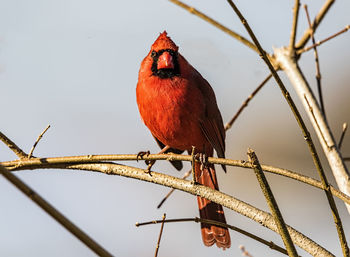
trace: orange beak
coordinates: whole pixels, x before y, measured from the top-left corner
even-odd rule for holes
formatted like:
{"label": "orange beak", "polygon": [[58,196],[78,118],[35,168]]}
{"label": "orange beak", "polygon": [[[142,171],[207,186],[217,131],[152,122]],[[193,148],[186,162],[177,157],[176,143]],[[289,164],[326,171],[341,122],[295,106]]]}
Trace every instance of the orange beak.
{"label": "orange beak", "polygon": [[160,57],[159,55],[157,66],[157,69],[174,69],[174,64],[172,55],[168,52],[166,51],[162,53]]}

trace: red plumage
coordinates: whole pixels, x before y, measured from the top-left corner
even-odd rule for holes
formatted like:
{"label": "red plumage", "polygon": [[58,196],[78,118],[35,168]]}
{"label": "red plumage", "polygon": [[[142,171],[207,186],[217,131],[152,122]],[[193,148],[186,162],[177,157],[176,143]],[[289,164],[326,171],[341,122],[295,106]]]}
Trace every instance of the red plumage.
{"label": "red plumage", "polygon": [[[213,149],[217,151],[218,156],[224,158],[225,144],[225,132],[221,115],[217,105],[214,92],[209,84],[196,69],[192,67],[178,51],[178,47],[163,31],[153,44],[149,53],[144,59],[141,64],[136,92],[138,106],[142,119],[160,145],[169,145],[175,152],[190,151],[194,145],[197,153],[202,153],[208,156],[213,156]],[[203,241],[206,246],[216,245],[222,248],[229,248],[231,244],[228,229],[211,225],[201,224]],[[200,218],[226,222],[223,211],[222,206],[203,198],[197,197],[200,214]],[[218,185],[214,165],[209,165],[201,171],[200,164],[196,163],[195,167],[196,179],[199,183],[218,190]]]}

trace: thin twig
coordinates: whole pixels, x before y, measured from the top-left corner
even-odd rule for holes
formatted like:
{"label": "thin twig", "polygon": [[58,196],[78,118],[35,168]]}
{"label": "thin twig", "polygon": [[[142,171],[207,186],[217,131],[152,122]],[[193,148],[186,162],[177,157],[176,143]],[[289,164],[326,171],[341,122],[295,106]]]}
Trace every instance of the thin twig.
{"label": "thin twig", "polygon": [[39,206],[48,214],[64,227],[75,236],[80,240],[88,247],[99,256],[113,256],[103,248],[96,242],[75,225],[49,203],[43,199],[40,195],[23,182],[16,176],[10,172],[0,164],[0,173],[11,183],[15,186],[26,195],[34,202]]}
{"label": "thin twig", "polygon": [[330,148],[333,146],[329,146],[322,131],[314,113],[313,107],[310,104],[306,95],[304,93],[304,98],[308,106],[310,112],[319,131],[320,131],[322,140],[323,140],[324,144],[326,144],[328,148]]}
{"label": "thin twig", "polygon": [[[312,30],[314,34],[316,30],[319,25],[331,7],[335,1],[336,0],[326,0],[326,1],[315,18],[312,24]],[[311,33],[310,29],[307,29],[304,33],[302,37],[299,41],[295,46],[295,48],[299,50],[299,49],[304,48],[310,38],[311,34]]]}
{"label": "thin twig", "polygon": [[339,140],[338,147],[340,151],[342,144],[345,134],[347,130],[347,123],[343,123],[342,132],[342,133]]}
{"label": "thin twig", "polygon": [[[270,173],[279,175],[294,179],[298,181],[315,187],[324,190],[323,184],[319,181],[304,175],[288,170],[280,168],[278,168],[266,165],[261,165],[264,171]],[[330,186],[330,190],[332,194],[340,199],[346,203],[350,204],[350,196],[349,196],[338,190],[332,186]]]}
{"label": "thin twig", "polygon": [[267,202],[272,215],[278,228],[279,233],[281,236],[289,256],[293,256],[294,257],[298,256],[298,255],[283,218],[276,201],[274,197],[271,189],[263,172],[258,159],[255,153],[252,149],[248,149],[248,158],[252,165],[257,178],[264,195]]}
{"label": "thin twig", "polygon": [[295,51],[295,42],[297,30],[298,18],[300,6],[300,0],[295,0],[295,2],[293,10],[293,18],[291,34],[289,46],[289,50],[293,55]]}
{"label": "thin twig", "polygon": [[[160,208],[163,204],[170,196],[175,190],[176,189],[171,188],[173,189],[170,189],[166,196],[161,200],[157,207],[158,208]],[[188,171],[183,175],[182,179],[186,179],[192,172],[192,169]]]}
{"label": "thin twig", "polygon": [[28,155],[29,160],[31,158],[35,148],[40,140],[41,140],[42,137],[50,127],[50,125],[48,125],[42,132],[38,137],[31,149]]}
{"label": "thin twig", "polygon": [[27,154],[21,149],[11,140],[1,132],[0,133],[0,140],[6,145],[21,159],[27,158]]}
{"label": "thin twig", "polygon": [[[191,173],[192,175],[192,182],[195,183],[196,183],[195,170],[195,148],[193,145],[191,155],[191,170],[190,170],[183,175],[182,179],[186,179]],[[160,202],[157,207],[158,208],[160,208],[163,204],[171,195],[175,190],[173,188],[169,190],[169,191],[166,195]]]}
{"label": "thin twig", "polygon": [[306,14],[306,15],[310,30],[311,30],[311,36],[312,42],[314,46],[314,51],[316,70],[316,78],[318,91],[321,110],[326,120],[326,116],[324,104],[322,91],[321,80],[321,75],[320,71],[319,58],[318,54],[317,47],[315,44],[314,31],[313,33],[312,26],[308,10],[307,6],[305,3],[304,7]]}
{"label": "thin twig", "polygon": [[231,128],[233,124],[244,109],[244,108],[248,106],[248,104],[250,101],[260,90],[269,80],[272,76],[272,74],[271,74],[267,76],[261,83],[248,97],[243,103],[239,109],[233,117],[227,124],[226,122],[225,129],[226,131]]}
{"label": "thin twig", "polygon": [[[134,161],[139,158],[136,154],[118,154],[114,155],[95,155],[73,156],[62,157],[40,158],[35,158],[2,162],[0,164],[7,168],[8,170],[13,171],[55,168],[59,168],[62,164],[69,165],[67,164],[88,163],[96,163],[110,161]],[[264,171],[290,178],[320,189],[324,189],[323,184],[319,181],[296,172],[281,168],[275,167],[268,165],[261,165]],[[242,168],[251,169],[252,167],[250,163],[243,160],[235,160],[210,157],[207,159],[208,163],[230,166],[240,167]],[[143,159],[148,160],[164,160],[168,161],[172,160],[185,161],[191,162],[191,155],[167,154],[163,154],[159,155],[155,154],[149,154],[151,155],[143,156]],[[330,189],[333,195],[337,197],[346,203],[350,204],[350,197],[330,185]],[[187,175],[191,174],[191,170],[189,170]]]}
{"label": "thin twig", "polygon": [[[240,19],[242,23],[246,29],[248,33],[259,50],[260,55],[263,59],[272,73],[284,96],[290,106],[295,117],[302,131],[305,140],[307,141],[309,149],[314,161],[317,170],[322,181],[333,216],[336,226],[339,238],[343,252],[344,256],[349,256],[349,249],[347,245],[346,239],[341,220],[332,195],[330,191],[328,182],[322,167],[314,144],[302,118],[291,97],[266,54],[249,25],[248,23],[234,3],[230,0],[227,0],[232,8]],[[313,27],[314,31],[316,29]]]}
{"label": "thin twig", "polygon": [[304,48],[297,51],[298,56],[299,55],[312,49],[317,46],[319,46],[324,43],[342,34],[346,32],[350,29],[350,25],[347,25],[345,28],[334,34],[320,41],[313,43],[311,46],[305,47]]}
{"label": "thin twig", "polygon": [[[190,222],[203,223],[211,225],[213,225],[230,229],[250,238],[259,242],[267,246],[272,249],[280,252],[286,255],[288,255],[287,251],[283,248],[277,245],[271,241],[268,241],[256,235],[235,226],[220,222],[213,220],[203,219],[196,217],[194,218],[188,218],[172,219],[168,219],[163,222],[167,223]],[[140,223],[138,221],[135,225],[137,227],[145,225],[157,224],[163,221],[161,220],[155,220],[153,221],[144,222]]]}
{"label": "thin twig", "polygon": [[189,6],[182,2],[178,0],[168,0],[171,2],[179,6],[193,14],[199,17],[212,25],[226,33],[242,43],[250,48],[256,52],[258,52],[256,46],[251,42],[242,36],[228,28],[219,23],[193,7]]}
{"label": "thin twig", "polygon": [[240,245],[239,248],[242,252],[242,256],[253,257],[246,249],[243,245]]}
{"label": "thin twig", "polygon": [[160,248],[160,243],[161,239],[164,226],[164,222],[166,217],[166,213],[164,213],[162,218],[161,227],[157,243],[156,248],[155,255],[153,256],[157,257],[158,256],[159,246]]}
{"label": "thin twig", "polygon": [[[169,190],[169,191],[159,203],[157,206],[157,209],[161,208],[161,207],[164,203],[171,195],[171,194],[176,190],[172,188],[172,189]],[[186,175],[188,174],[188,177],[190,173],[191,175],[191,170],[188,171],[190,172],[186,172],[185,176]]]}

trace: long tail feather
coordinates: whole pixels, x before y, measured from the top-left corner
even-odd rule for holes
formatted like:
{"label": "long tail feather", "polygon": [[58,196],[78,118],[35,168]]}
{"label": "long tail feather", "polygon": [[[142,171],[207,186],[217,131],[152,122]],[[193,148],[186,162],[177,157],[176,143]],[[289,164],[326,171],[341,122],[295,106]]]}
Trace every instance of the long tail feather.
{"label": "long tail feather", "polygon": [[[231,242],[229,233],[228,229],[212,225],[205,224],[201,223],[201,229],[202,237],[203,241],[206,246],[212,246],[215,242],[218,247],[225,249],[231,247]],[[222,206],[206,199],[205,198],[197,197],[200,215],[201,219],[206,219],[213,220],[221,222],[226,223],[226,221],[223,210]],[[200,170],[200,164],[196,163],[195,165],[196,181],[201,184],[217,190],[218,190],[218,186],[215,169],[213,165],[210,165],[202,170]]]}

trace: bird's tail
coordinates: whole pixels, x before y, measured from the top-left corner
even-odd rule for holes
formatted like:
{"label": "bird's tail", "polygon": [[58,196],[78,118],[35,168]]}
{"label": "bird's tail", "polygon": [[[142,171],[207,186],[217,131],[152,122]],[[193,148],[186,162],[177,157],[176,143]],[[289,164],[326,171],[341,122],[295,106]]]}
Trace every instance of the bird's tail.
{"label": "bird's tail", "polygon": [[[218,227],[218,226],[201,223],[201,229],[202,237],[203,241],[206,246],[212,246],[215,242],[218,247],[225,249],[231,247],[231,242],[229,232],[227,228]],[[200,218],[212,220],[221,222],[226,224],[226,221],[223,210],[222,206],[206,199],[205,198],[197,197],[200,215]],[[214,165],[210,164],[202,170],[200,168],[201,163],[195,163],[195,167],[196,181],[200,184],[210,187],[210,188],[218,190],[218,185]]]}

